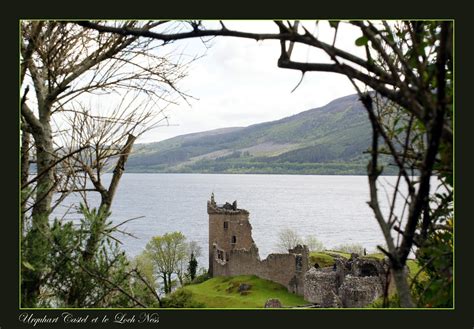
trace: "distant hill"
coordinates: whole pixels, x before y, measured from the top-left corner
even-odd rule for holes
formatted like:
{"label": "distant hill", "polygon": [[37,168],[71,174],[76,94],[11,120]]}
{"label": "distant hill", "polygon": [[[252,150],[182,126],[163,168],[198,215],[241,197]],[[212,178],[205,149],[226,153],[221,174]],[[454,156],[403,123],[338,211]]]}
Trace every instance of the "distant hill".
{"label": "distant hill", "polygon": [[308,110],[295,115],[278,120],[244,127],[233,127],[179,136],[161,142],[136,145],[133,153],[127,162],[127,172],[213,173],[255,173],[278,174],[366,174],[367,156],[364,152],[369,148],[371,131],[366,112],[356,94],[337,99],[322,107]]}

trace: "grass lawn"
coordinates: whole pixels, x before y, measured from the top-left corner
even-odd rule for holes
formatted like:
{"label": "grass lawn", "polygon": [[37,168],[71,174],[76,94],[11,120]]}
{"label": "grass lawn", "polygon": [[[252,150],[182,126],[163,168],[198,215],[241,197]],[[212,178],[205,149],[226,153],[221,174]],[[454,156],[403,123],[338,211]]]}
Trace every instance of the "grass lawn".
{"label": "grass lawn", "polygon": [[[302,297],[295,294],[289,293],[285,287],[277,283],[262,279],[256,276],[235,276],[233,277],[216,277],[199,284],[185,286],[183,289],[190,291],[193,295],[193,299],[206,305],[205,308],[263,308],[267,300],[271,298],[278,298],[284,307],[293,306],[299,306],[309,304]],[[241,284],[245,284],[250,285],[250,289],[239,293],[238,289]]]}

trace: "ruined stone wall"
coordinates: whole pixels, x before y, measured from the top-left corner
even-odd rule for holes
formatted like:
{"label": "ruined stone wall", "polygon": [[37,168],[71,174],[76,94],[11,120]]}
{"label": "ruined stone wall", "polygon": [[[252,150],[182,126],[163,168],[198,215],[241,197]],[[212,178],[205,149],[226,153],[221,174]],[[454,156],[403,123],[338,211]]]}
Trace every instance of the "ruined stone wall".
{"label": "ruined stone wall", "polygon": [[213,276],[224,276],[247,275],[258,275],[257,273],[259,266],[260,261],[258,253],[258,249],[254,246],[250,250],[242,249],[235,249],[230,251],[229,261],[224,262],[220,262],[215,256],[213,260],[214,266]]}
{"label": "ruined stone wall", "polygon": [[349,261],[341,258],[336,260],[334,266],[325,268],[312,268],[305,274],[304,281],[304,299],[319,306],[319,307],[332,308],[336,307],[355,308],[364,307],[383,295],[383,290],[385,283],[385,263],[376,259],[360,258],[351,258]]}
{"label": "ruined stone wall", "polygon": [[213,276],[256,275],[264,279],[279,283],[286,287],[289,291],[300,295],[304,295],[304,273],[308,270],[307,254],[296,254],[292,253],[284,254],[271,254],[264,260],[259,259],[258,250],[254,244],[250,250],[240,249],[235,249],[230,252],[229,261],[222,262],[214,256],[213,263]]}
{"label": "ruined stone wall", "polygon": [[383,295],[383,288],[379,276],[369,276],[359,277],[348,275],[339,289],[339,293],[342,301],[342,306],[348,308],[357,308],[364,307],[372,302],[379,297]]}
{"label": "ruined stone wall", "polygon": [[308,269],[305,267],[297,271],[297,259],[304,256],[290,253],[288,254],[271,254],[264,260],[260,262],[257,275],[262,278],[279,283],[287,287],[289,291],[303,296],[304,290],[304,272]]}
{"label": "ruined stone wall", "polygon": [[333,296],[337,294],[336,276],[336,272],[331,269],[333,268],[326,268],[320,269],[312,268],[305,274],[304,296],[305,300],[309,301],[316,304],[321,305],[325,307],[333,307],[332,302]]}

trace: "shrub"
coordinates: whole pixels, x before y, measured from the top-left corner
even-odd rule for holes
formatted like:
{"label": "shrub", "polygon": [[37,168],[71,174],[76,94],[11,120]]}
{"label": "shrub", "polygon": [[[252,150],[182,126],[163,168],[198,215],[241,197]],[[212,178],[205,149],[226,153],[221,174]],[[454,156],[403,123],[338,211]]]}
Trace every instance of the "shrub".
{"label": "shrub", "polygon": [[[389,302],[385,306],[387,308],[400,308],[400,302],[399,298],[397,294],[395,294],[389,296],[387,302]],[[370,304],[365,307],[367,308],[384,308],[384,297],[382,297],[384,296],[380,297]]]}
{"label": "shrub", "polygon": [[210,273],[205,272],[197,276],[192,280],[192,284],[198,284],[206,281],[210,279],[211,278],[209,274]]}
{"label": "shrub", "polygon": [[344,244],[337,247],[334,249],[336,250],[347,253],[356,253],[360,255],[364,255],[364,249],[365,249],[361,244],[355,243],[353,244]]}
{"label": "shrub", "polygon": [[306,236],[304,240],[304,243],[308,248],[310,252],[319,252],[324,250],[325,248],[322,242],[318,240],[315,236]]}
{"label": "shrub", "polygon": [[168,295],[162,299],[162,307],[167,308],[201,308],[206,306],[204,304],[193,300],[193,295],[190,291],[183,289],[179,289],[174,292]]}

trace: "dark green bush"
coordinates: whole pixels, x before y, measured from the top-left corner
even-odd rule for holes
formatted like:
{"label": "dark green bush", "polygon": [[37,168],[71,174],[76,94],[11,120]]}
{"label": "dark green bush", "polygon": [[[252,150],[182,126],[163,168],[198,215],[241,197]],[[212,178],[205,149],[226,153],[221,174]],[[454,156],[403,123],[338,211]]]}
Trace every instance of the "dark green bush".
{"label": "dark green bush", "polygon": [[204,304],[193,300],[192,292],[184,289],[180,289],[167,296],[162,299],[162,307],[167,308],[201,308],[206,306]]}

